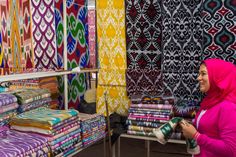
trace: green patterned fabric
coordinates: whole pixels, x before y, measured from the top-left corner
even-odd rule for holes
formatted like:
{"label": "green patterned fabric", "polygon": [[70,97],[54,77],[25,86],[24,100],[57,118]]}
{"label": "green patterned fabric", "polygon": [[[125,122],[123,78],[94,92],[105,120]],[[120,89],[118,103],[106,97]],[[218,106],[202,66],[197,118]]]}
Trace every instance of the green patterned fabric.
{"label": "green patterned fabric", "polygon": [[14,94],[18,99],[19,104],[23,104],[28,103],[44,98],[50,97],[51,95],[49,90],[47,89],[18,89],[20,90],[15,90],[11,93]]}
{"label": "green patterned fabric", "polygon": [[[178,125],[183,119],[184,118],[176,117],[174,118],[173,118],[168,122],[164,124],[158,128],[153,130],[153,132],[157,138],[160,143],[162,144],[166,144],[169,139],[174,131]],[[200,153],[200,149],[195,140],[193,139],[186,139],[187,148],[187,152],[195,155]]]}
{"label": "green patterned fabric", "polygon": [[21,113],[23,114],[18,115],[11,120],[10,124],[18,125],[23,126],[44,126],[44,127],[48,126],[50,127],[55,125],[65,120],[78,115],[78,111],[74,110],[75,109],[65,110],[56,110],[50,109],[43,107],[41,107],[27,112]]}

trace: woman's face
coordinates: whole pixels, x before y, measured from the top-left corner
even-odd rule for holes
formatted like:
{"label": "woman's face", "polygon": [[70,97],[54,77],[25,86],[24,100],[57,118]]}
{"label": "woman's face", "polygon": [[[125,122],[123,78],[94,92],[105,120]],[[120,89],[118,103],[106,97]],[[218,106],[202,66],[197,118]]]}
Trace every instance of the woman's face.
{"label": "woman's face", "polygon": [[209,90],[210,86],[208,75],[208,72],[205,64],[201,64],[199,71],[199,74],[197,80],[199,81],[200,89],[201,92],[205,93]]}

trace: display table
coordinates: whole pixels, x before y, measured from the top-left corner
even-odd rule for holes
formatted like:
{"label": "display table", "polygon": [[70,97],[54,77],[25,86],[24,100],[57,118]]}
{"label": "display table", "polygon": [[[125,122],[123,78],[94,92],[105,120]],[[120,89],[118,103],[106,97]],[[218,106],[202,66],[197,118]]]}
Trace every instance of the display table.
{"label": "display table", "polygon": [[[118,139],[117,143],[118,147],[117,145],[118,149],[118,157],[120,157],[120,139],[123,138],[131,138],[136,139],[145,140],[146,147],[147,151],[147,157],[150,157],[150,141],[158,141],[157,138],[153,137],[141,136],[133,135],[125,134],[121,134],[119,138]],[[171,139],[167,141],[170,143],[185,144],[187,143],[183,140],[177,140]]]}

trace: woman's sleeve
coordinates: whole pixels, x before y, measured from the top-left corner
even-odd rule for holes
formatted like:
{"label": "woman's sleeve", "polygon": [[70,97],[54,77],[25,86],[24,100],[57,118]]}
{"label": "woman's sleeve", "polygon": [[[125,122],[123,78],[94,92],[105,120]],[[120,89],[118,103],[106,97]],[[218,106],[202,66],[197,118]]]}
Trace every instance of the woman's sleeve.
{"label": "woman's sleeve", "polygon": [[220,139],[214,139],[209,137],[204,134],[200,134],[196,139],[199,146],[204,148],[212,152],[213,152],[219,156],[226,157],[235,157],[236,155],[236,110],[236,106],[235,104],[231,104],[227,105],[227,103],[221,110],[219,116],[218,128],[214,128],[217,129],[219,129],[219,133]]}

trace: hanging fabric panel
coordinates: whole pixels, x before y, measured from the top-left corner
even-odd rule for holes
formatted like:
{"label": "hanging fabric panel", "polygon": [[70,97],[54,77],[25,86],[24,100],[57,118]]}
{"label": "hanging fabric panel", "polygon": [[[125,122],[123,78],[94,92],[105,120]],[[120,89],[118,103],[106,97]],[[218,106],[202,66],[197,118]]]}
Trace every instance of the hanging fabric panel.
{"label": "hanging fabric panel", "polygon": [[201,60],[201,55],[202,49],[201,45],[202,41],[202,30],[201,26],[202,22],[201,15],[201,0],[191,1],[178,0],[176,1],[163,1],[163,11],[162,15],[163,19],[163,65],[163,75],[164,91],[165,95],[174,95],[175,98],[179,98],[188,99],[198,95],[198,86],[196,81],[198,70]]}
{"label": "hanging fabric panel", "polygon": [[[67,56],[68,60],[67,65],[70,70],[76,67],[86,68],[89,62],[88,39],[88,17],[87,2],[83,0],[76,0],[72,1],[67,1],[67,52]],[[85,74],[76,74],[68,75],[68,107],[77,109],[80,102],[80,99],[84,94],[87,88],[86,82],[86,78]],[[64,46],[63,39],[63,8],[63,0],[56,1],[56,8],[55,12],[57,39],[58,61],[59,68],[63,68],[64,63],[63,62],[63,50]],[[59,83],[60,99],[59,97],[61,109],[63,107],[63,94],[64,88],[63,77],[58,78]]]}
{"label": "hanging fabric panel", "polygon": [[95,18],[96,13],[95,9],[89,9],[88,12],[88,32],[89,48],[90,63],[89,64],[91,68],[96,68],[97,63],[96,46],[96,22]]}
{"label": "hanging fabric panel", "polygon": [[0,17],[1,25],[0,29],[1,35],[0,41],[1,45],[0,58],[0,63],[1,75],[8,74],[12,72],[21,72],[27,68],[34,68],[34,55],[32,50],[31,23],[31,16],[30,3],[28,0],[16,1],[9,1],[3,0],[0,4]]}
{"label": "hanging fabric panel", "polygon": [[162,77],[160,69],[161,69],[161,50],[162,30],[161,23],[162,25],[161,10],[161,0],[126,0],[126,30],[127,60],[127,64],[128,68],[126,73],[127,89],[128,95],[130,98],[139,96],[141,97],[145,95],[154,96],[152,95],[159,96],[162,92]]}
{"label": "hanging fabric panel", "polygon": [[[97,112],[100,113],[105,114],[105,102],[104,93],[107,92],[109,111],[110,113],[115,112],[119,114],[126,115],[127,113],[129,101],[127,97],[126,88],[124,80],[125,76],[125,71],[127,66],[126,63],[126,57],[125,34],[125,14],[124,1],[110,0],[97,0],[97,20],[98,42],[98,48],[100,67],[103,74],[105,74],[102,80],[99,73],[98,82],[100,83],[97,88]],[[112,76],[109,76],[107,72],[113,70]],[[115,74],[116,71],[119,74]],[[111,78],[115,80],[110,80]]]}
{"label": "hanging fabric panel", "polygon": [[54,15],[55,17],[55,12],[54,8],[55,8],[54,4],[54,0],[41,0],[39,1],[31,0],[32,20],[32,27],[33,41],[33,45],[35,57],[35,67],[38,68],[42,68],[53,69],[57,68],[57,60],[56,41],[55,20]]}
{"label": "hanging fabric panel", "polygon": [[205,0],[203,4],[203,16],[204,32],[203,37],[204,35],[203,50],[203,59],[212,58],[219,58],[232,62],[232,63],[236,64],[236,19],[235,21],[236,12],[235,8],[236,8],[235,0],[224,0],[226,1],[218,0]]}
{"label": "hanging fabric panel", "polygon": [[161,21],[162,21],[161,16],[161,0],[126,0],[126,34],[127,56],[128,54],[127,60],[127,64],[128,69],[160,69],[161,65],[161,45],[162,35],[161,30],[162,32]]}

